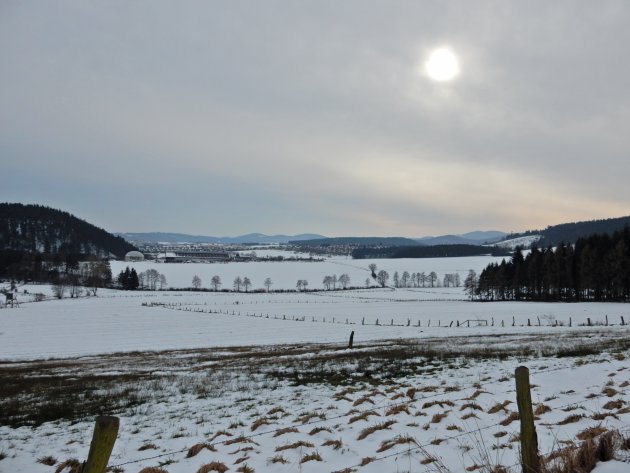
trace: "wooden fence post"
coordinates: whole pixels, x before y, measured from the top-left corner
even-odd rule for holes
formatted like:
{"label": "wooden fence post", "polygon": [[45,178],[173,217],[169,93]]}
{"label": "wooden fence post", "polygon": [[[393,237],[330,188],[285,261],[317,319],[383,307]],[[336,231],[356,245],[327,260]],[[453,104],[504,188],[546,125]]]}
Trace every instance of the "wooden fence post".
{"label": "wooden fence post", "polygon": [[348,348],[351,349],[353,348],[353,344],[354,332],[353,330],[350,335],[349,341]]}
{"label": "wooden fence post", "polygon": [[111,453],[112,452],[119,428],[119,418],[111,416],[101,416],[96,418],[96,422],[91,443],[87,461],[83,466],[82,473],[105,473]]}
{"label": "wooden fence post", "polygon": [[540,460],[538,450],[537,434],[535,429],[529,379],[529,369],[523,366],[519,366],[515,371],[515,375],[517,399],[521,430],[520,429],[521,457],[522,469],[523,473],[540,473]]}

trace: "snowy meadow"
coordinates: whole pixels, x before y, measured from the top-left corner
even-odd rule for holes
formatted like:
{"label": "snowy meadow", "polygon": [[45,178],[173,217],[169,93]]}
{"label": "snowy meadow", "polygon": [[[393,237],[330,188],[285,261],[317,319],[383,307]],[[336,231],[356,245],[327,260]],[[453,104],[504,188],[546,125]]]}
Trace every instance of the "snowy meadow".
{"label": "snowy meadow", "polygon": [[[614,430],[627,436],[630,408],[628,401],[630,343],[627,305],[609,303],[471,303],[461,287],[380,288],[368,283],[370,262],[389,272],[458,273],[462,281],[470,269],[480,272],[492,257],[430,259],[368,260],[329,258],[322,262],[277,262],[210,264],[113,263],[114,276],[128,265],[140,272],[153,268],[165,275],[168,288],[189,288],[195,274],[202,280],[202,290],[127,291],[99,290],[97,296],[34,301],[33,293],[51,294],[50,287],[22,286],[19,307],[0,310],[0,420],[0,472],[68,472],[87,455],[95,415],[112,414],[121,417],[121,430],[109,465],[117,472],[171,473],[204,471],[357,472],[491,471],[498,465],[519,472],[519,420],[515,414],[514,369],[521,364],[530,368],[540,450],[552,464],[567,447]],[[208,291],[210,279],[217,274],[228,290],[237,276],[251,278],[253,293]],[[324,291],[322,285],[324,276],[348,273],[353,290]],[[618,461],[601,463],[597,471],[627,471],[622,449]],[[309,292],[294,292],[298,279],[307,280]],[[274,281],[269,293],[263,284],[267,277]],[[348,339],[354,331],[354,348],[348,350]]]}

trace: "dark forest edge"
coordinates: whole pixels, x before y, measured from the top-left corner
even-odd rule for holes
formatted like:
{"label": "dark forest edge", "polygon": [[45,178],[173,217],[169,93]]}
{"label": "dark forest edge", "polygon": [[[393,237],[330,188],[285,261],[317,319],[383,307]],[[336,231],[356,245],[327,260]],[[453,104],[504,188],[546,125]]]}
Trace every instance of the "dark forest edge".
{"label": "dark forest edge", "polygon": [[630,301],[630,228],[611,234],[596,234],[578,239],[574,246],[562,243],[554,249],[550,247],[543,249],[533,248],[526,256],[518,249],[513,253],[510,260],[488,265],[477,278],[475,274],[469,274],[465,282],[466,290],[470,296],[483,301],[563,301],[567,302],[590,301],[603,301],[626,302]]}
{"label": "dark forest edge", "polygon": [[391,258],[429,258],[462,257],[487,255],[498,256],[509,256],[512,252],[506,248],[461,244],[452,244],[450,245],[420,246],[407,246],[403,247],[399,246],[376,248],[357,248],[352,251],[352,259],[358,259]]}

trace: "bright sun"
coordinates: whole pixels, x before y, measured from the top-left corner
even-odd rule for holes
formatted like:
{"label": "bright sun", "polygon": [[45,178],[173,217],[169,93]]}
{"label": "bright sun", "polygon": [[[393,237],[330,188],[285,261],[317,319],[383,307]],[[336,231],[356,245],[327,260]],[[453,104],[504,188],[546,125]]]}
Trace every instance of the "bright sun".
{"label": "bright sun", "polygon": [[428,59],[424,64],[426,73],[433,80],[442,82],[451,80],[458,76],[460,72],[459,64],[457,58],[451,50],[447,48],[440,48],[433,50]]}

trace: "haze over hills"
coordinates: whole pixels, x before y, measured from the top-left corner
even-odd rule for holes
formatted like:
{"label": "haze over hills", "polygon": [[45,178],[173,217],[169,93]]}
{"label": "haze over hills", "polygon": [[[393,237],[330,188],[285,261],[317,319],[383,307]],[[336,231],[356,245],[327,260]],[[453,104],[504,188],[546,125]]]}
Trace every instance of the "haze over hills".
{"label": "haze over hills", "polygon": [[293,236],[279,234],[277,235],[268,235],[260,233],[253,233],[232,237],[221,237],[197,235],[192,235],[180,233],[161,232],[131,233],[117,233],[115,234],[132,242],[159,243],[176,243],[211,244],[285,244],[291,241],[296,241],[327,238],[317,234],[300,234]]}

